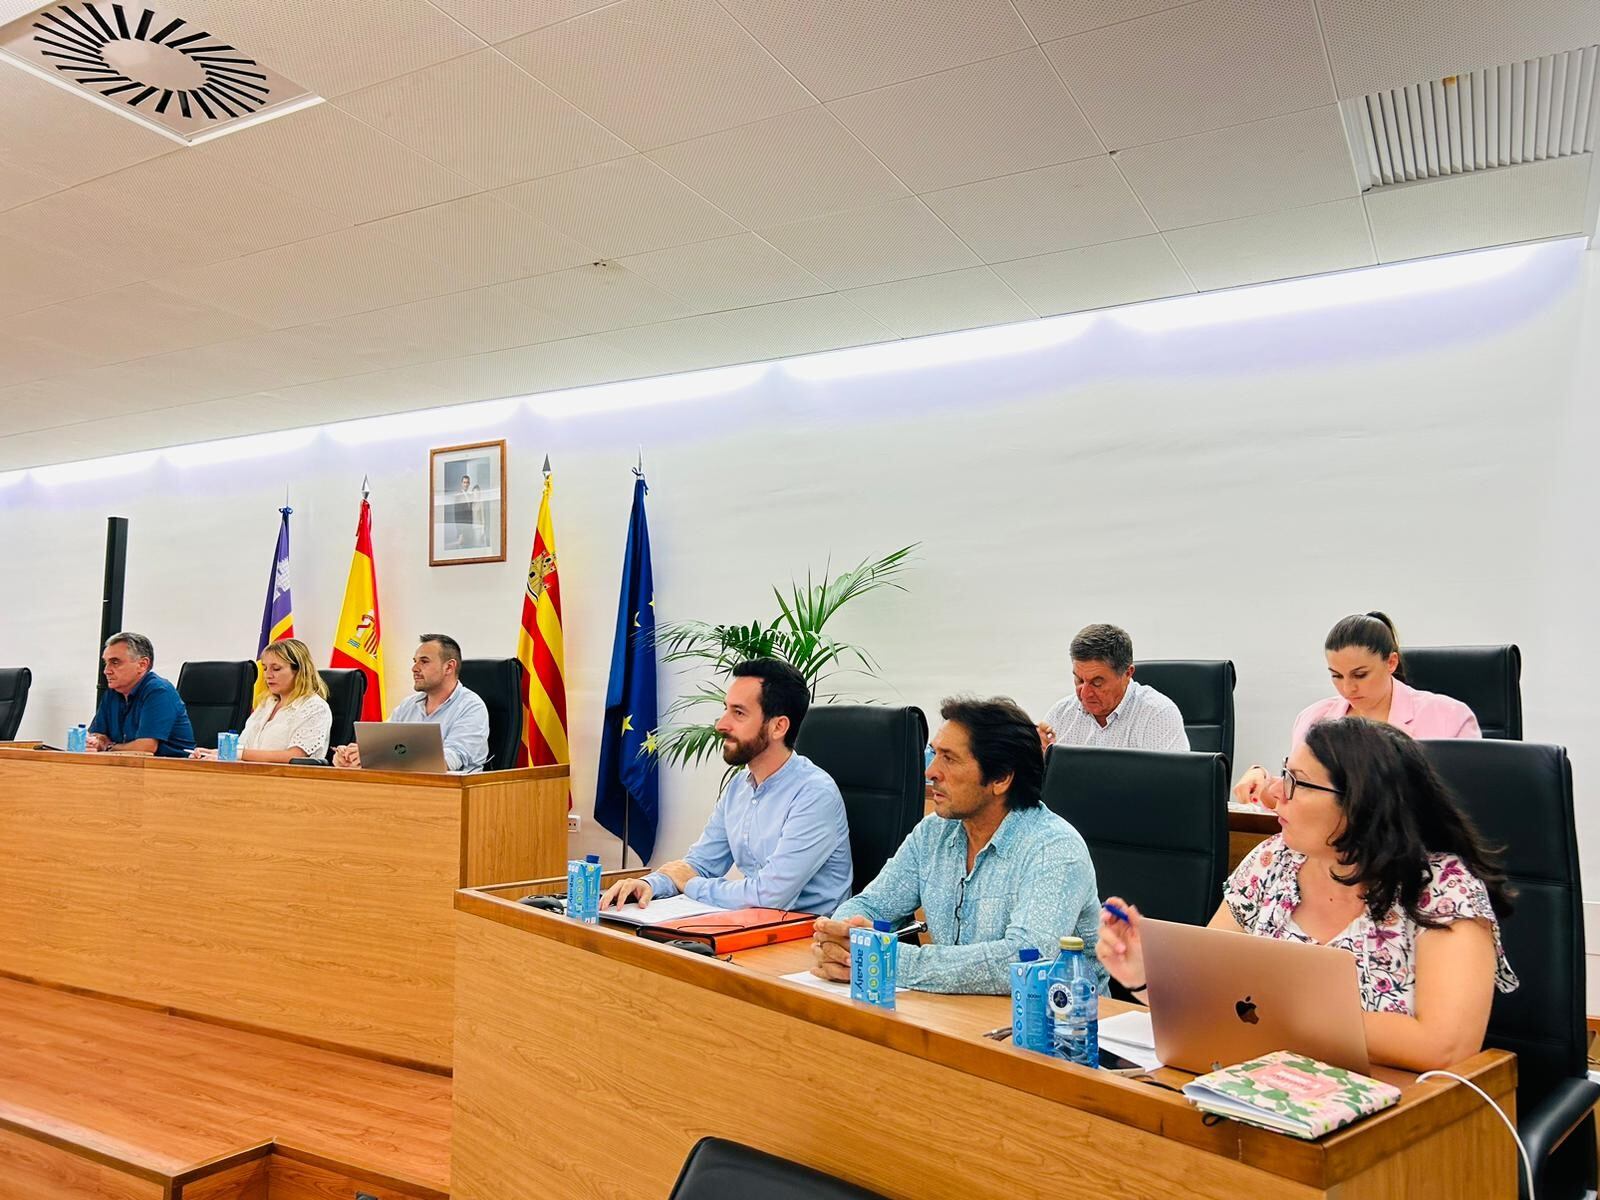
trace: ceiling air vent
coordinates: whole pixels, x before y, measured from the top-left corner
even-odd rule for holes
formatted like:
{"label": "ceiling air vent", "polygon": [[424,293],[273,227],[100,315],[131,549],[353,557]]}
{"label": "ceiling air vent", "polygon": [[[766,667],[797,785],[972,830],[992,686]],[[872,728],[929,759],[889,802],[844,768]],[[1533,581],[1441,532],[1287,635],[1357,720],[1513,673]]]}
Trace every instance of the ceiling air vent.
{"label": "ceiling air vent", "polygon": [[1477,70],[1344,101],[1341,106],[1364,189],[1516,165],[1585,153],[1594,149],[1596,73],[1600,47],[1591,46],[1513,64]]}
{"label": "ceiling air vent", "polygon": [[264,66],[246,52],[173,12],[137,4],[99,2],[54,3],[0,27],[0,54],[15,65],[187,145],[318,102],[320,97]]}

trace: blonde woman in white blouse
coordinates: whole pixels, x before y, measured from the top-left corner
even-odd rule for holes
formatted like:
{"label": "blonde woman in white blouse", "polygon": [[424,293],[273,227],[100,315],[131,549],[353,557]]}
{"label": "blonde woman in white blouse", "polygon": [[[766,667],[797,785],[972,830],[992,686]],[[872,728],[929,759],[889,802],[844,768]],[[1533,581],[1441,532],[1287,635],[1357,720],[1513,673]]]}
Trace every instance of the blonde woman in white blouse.
{"label": "blonde woman in white blouse", "polygon": [[[332,720],[327,687],[314,665],[307,645],[293,638],[276,641],[264,649],[260,659],[267,695],[251,714],[239,738],[240,760],[284,764],[296,758],[324,759],[328,751]],[[195,749],[191,756],[198,759],[217,759],[216,749]]]}

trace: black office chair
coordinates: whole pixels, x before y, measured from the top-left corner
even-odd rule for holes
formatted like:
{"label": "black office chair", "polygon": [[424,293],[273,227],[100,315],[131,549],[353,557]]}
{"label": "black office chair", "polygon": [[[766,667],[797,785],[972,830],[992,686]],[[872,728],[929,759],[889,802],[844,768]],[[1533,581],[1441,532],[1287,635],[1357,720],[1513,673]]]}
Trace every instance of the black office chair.
{"label": "black office chair", "polygon": [[335,748],[354,742],[353,724],[360,718],[368,679],[363,671],[351,668],[325,668],[318,671],[329,691],[328,702],[332,713],[328,757],[330,762]]}
{"label": "black office chair", "polygon": [[1228,866],[1227,798],[1229,773],[1223,755],[1055,745],[1047,753],[1042,793],[1045,805],[1072,824],[1088,844],[1101,897],[1118,895],[1134,903],[1147,917],[1204,926],[1219,906]]}
{"label": "black office chair", "polygon": [[26,667],[0,668],[0,741],[9,741],[15,738],[26,708],[26,704],[31,685],[31,669]]}
{"label": "black office chair", "polygon": [[881,1195],[819,1171],[733,1141],[715,1137],[703,1137],[691,1150],[668,1200],[864,1200],[886,1200]]}
{"label": "black office chair", "polygon": [[241,731],[252,710],[254,689],[257,677],[257,663],[253,660],[234,661],[186,662],[181,667],[176,687],[190,718],[196,746],[210,748],[216,747],[218,734],[225,731]]}
{"label": "black office chair", "polygon": [[796,750],[832,776],[842,795],[848,820],[853,867],[853,890],[858,893],[875,878],[924,814],[924,752],[928,738],[927,720],[919,708],[864,705],[829,705],[810,708],[796,738]]}
{"label": "black office chair", "polygon": [[482,699],[488,710],[490,726],[489,737],[489,758],[485,770],[502,770],[515,768],[522,729],[522,664],[515,658],[500,659],[462,659],[459,670],[459,681]]}
{"label": "black office chair", "polygon": [[1476,716],[1485,738],[1520,741],[1523,735],[1520,683],[1521,657],[1519,648],[1514,645],[1403,648],[1402,658],[1408,684],[1416,689],[1444,694],[1467,704]]}
{"label": "black office chair", "polygon": [[1134,678],[1140,683],[1153,688],[1173,701],[1182,715],[1191,750],[1206,753],[1222,753],[1230,765],[1233,759],[1235,732],[1234,692],[1236,681],[1236,670],[1232,660],[1152,660],[1136,662]]}
{"label": "black office chair", "polygon": [[1521,985],[1513,993],[1495,995],[1486,1044],[1518,1054],[1517,1124],[1534,1167],[1537,1195],[1543,1200],[1581,1196],[1595,1181],[1594,1107],[1600,1100],[1600,1085],[1588,1080],[1585,1010],[1585,938],[1570,764],[1563,746],[1468,739],[1422,741],[1426,753],[1488,843],[1502,848],[1503,865],[1516,892],[1514,913],[1502,923],[1503,947]]}

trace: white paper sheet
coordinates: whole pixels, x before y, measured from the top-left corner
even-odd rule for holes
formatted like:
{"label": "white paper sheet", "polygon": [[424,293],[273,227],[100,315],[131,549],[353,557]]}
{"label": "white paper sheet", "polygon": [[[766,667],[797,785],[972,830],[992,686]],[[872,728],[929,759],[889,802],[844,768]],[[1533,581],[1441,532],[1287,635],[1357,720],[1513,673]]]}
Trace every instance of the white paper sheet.
{"label": "white paper sheet", "polygon": [[1148,1010],[1127,1011],[1099,1022],[1099,1041],[1102,1049],[1116,1054],[1145,1069],[1152,1069],[1162,1065],[1155,1052],[1154,1035]]}
{"label": "white paper sheet", "polygon": [[633,902],[616,909],[603,909],[600,914],[603,919],[618,921],[634,925],[651,925],[682,918],[694,917],[722,911],[715,906],[694,901],[680,894],[672,897],[652,900],[646,908],[641,908]]}
{"label": "white paper sheet", "polygon": [[[780,976],[784,980],[808,986],[849,1000],[850,994],[850,986],[848,982],[827,980],[813,974],[808,970]],[[906,991],[906,987],[896,987],[897,994]]]}

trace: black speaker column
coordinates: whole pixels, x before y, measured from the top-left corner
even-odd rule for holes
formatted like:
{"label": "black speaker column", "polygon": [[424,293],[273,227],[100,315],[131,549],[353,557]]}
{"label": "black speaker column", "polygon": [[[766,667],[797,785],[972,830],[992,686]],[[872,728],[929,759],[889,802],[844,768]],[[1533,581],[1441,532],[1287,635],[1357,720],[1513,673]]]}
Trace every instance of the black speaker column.
{"label": "black speaker column", "polygon": [[96,691],[97,705],[107,688],[99,657],[107,637],[122,631],[128,531],[129,523],[127,517],[108,517],[106,544],[102,608],[99,641],[95,649],[97,686]]}

